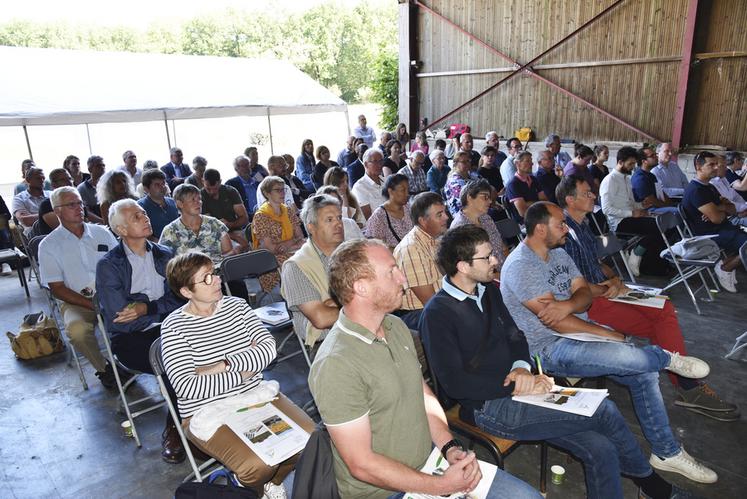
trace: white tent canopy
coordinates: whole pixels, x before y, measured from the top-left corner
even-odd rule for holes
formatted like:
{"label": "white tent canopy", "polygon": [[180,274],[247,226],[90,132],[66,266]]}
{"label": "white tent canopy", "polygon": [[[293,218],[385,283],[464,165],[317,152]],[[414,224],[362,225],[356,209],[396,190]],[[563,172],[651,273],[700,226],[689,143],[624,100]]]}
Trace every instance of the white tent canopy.
{"label": "white tent canopy", "polygon": [[0,81],[0,126],[62,125],[267,115],[321,113],[348,110],[345,102],[286,61],[220,57],[85,51],[6,47],[0,47],[4,77]]}

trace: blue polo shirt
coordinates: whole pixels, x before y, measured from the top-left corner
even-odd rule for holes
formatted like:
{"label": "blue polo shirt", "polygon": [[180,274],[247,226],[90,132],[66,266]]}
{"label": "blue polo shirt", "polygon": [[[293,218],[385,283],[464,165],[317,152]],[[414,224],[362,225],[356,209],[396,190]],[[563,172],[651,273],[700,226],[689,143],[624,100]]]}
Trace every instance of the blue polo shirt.
{"label": "blue polo shirt", "polygon": [[631,178],[632,189],[635,201],[638,202],[643,202],[644,199],[652,195],[657,197],[656,188],[657,179],[655,175],[641,168],[637,168]]}
{"label": "blue polo shirt", "polygon": [[513,176],[506,186],[505,191],[505,196],[509,201],[513,201],[522,197],[526,201],[538,201],[539,199],[540,186],[537,178],[529,174],[528,181],[524,181],[516,175]]}
{"label": "blue polo shirt", "polygon": [[541,188],[548,200],[554,203],[557,203],[555,191],[557,186],[561,180],[552,170],[548,172],[542,168],[539,168],[536,174],[536,178],[539,183]]}
{"label": "blue polo shirt", "polygon": [[138,204],[145,210],[150,220],[153,233],[156,238],[160,238],[162,232],[165,226],[180,216],[174,199],[166,196],[164,199],[165,204],[163,208],[155,202],[148,196],[138,200]]}

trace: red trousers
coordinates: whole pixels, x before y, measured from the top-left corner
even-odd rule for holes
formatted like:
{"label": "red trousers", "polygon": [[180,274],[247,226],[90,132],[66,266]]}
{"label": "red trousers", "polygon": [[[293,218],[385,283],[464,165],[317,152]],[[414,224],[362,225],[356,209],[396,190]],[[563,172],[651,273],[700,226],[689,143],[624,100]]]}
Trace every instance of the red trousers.
{"label": "red trousers", "polygon": [[[646,337],[652,344],[657,345],[666,350],[686,355],[685,347],[681,329],[678,323],[675,310],[671,303],[668,299],[663,309],[654,308],[616,302],[611,301],[603,297],[598,297],[593,299],[591,307],[588,312],[589,318],[598,323],[611,327],[619,332],[639,337]],[[670,380],[676,387],[678,383],[676,376],[669,373]]]}

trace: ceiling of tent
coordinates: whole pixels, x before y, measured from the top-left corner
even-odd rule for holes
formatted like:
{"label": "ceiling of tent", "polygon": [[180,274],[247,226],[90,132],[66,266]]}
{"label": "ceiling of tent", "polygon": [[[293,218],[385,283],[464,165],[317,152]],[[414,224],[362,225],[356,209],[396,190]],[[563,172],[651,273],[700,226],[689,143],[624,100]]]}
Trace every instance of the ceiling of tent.
{"label": "ceiling of tent", "polygon": [[0,60],[4,74],[0,82],[0,126],[82,124],[265,115],[320,113],[346,110],[346,103],[287,61],[276,60],[136,53],[105,52],[7,47],[0,47]]}

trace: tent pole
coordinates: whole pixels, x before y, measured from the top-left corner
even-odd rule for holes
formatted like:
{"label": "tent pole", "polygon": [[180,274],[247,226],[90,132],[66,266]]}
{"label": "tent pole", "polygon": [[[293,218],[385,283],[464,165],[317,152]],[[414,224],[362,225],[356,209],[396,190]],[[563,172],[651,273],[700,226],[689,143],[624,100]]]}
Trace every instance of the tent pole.
{"label": "tent pole", "polygon": [[345,119],[348,135],[348,136],[352,135],[350,124],[349,113],[347,105],[346,104],[344,113],[345,115]]}
{"label": "tent pole", "polygon": [[169,129],[168,124],[168,120],[166,116],[166,112],[164,110],[164,121],[166,132],[168,147],[170,151],[172,147],[171,145],[171,141]]}
{"label": "tent pole", "polygon": [[89,124],[86,123],[85,125],[87,134],[87,137],[89,149],[89,155],[93,155],[92,148],[91,138],[90,135]]}
{"label": "tent pole", "polygon": [[273,136],[272,131],[271,120],[270,107],[266,108],[267,118],[268,122],[269,136],[271,151],[271,155],[274,155],[274,151]]}
{"label": "tent pole", "polygon": [[24,133],[27,147],[29,155],[29,160],[30,158],[33,162],[33,156],[32,149],[31,149],[29,137],[26,125],[22,125],[22,126]]}
{"label": "tent pole", "polygon": [[172,126],[174,142],[174,146],[177,147],[178,147],[177,136],[175,124],[175,120],[172,119]]}

